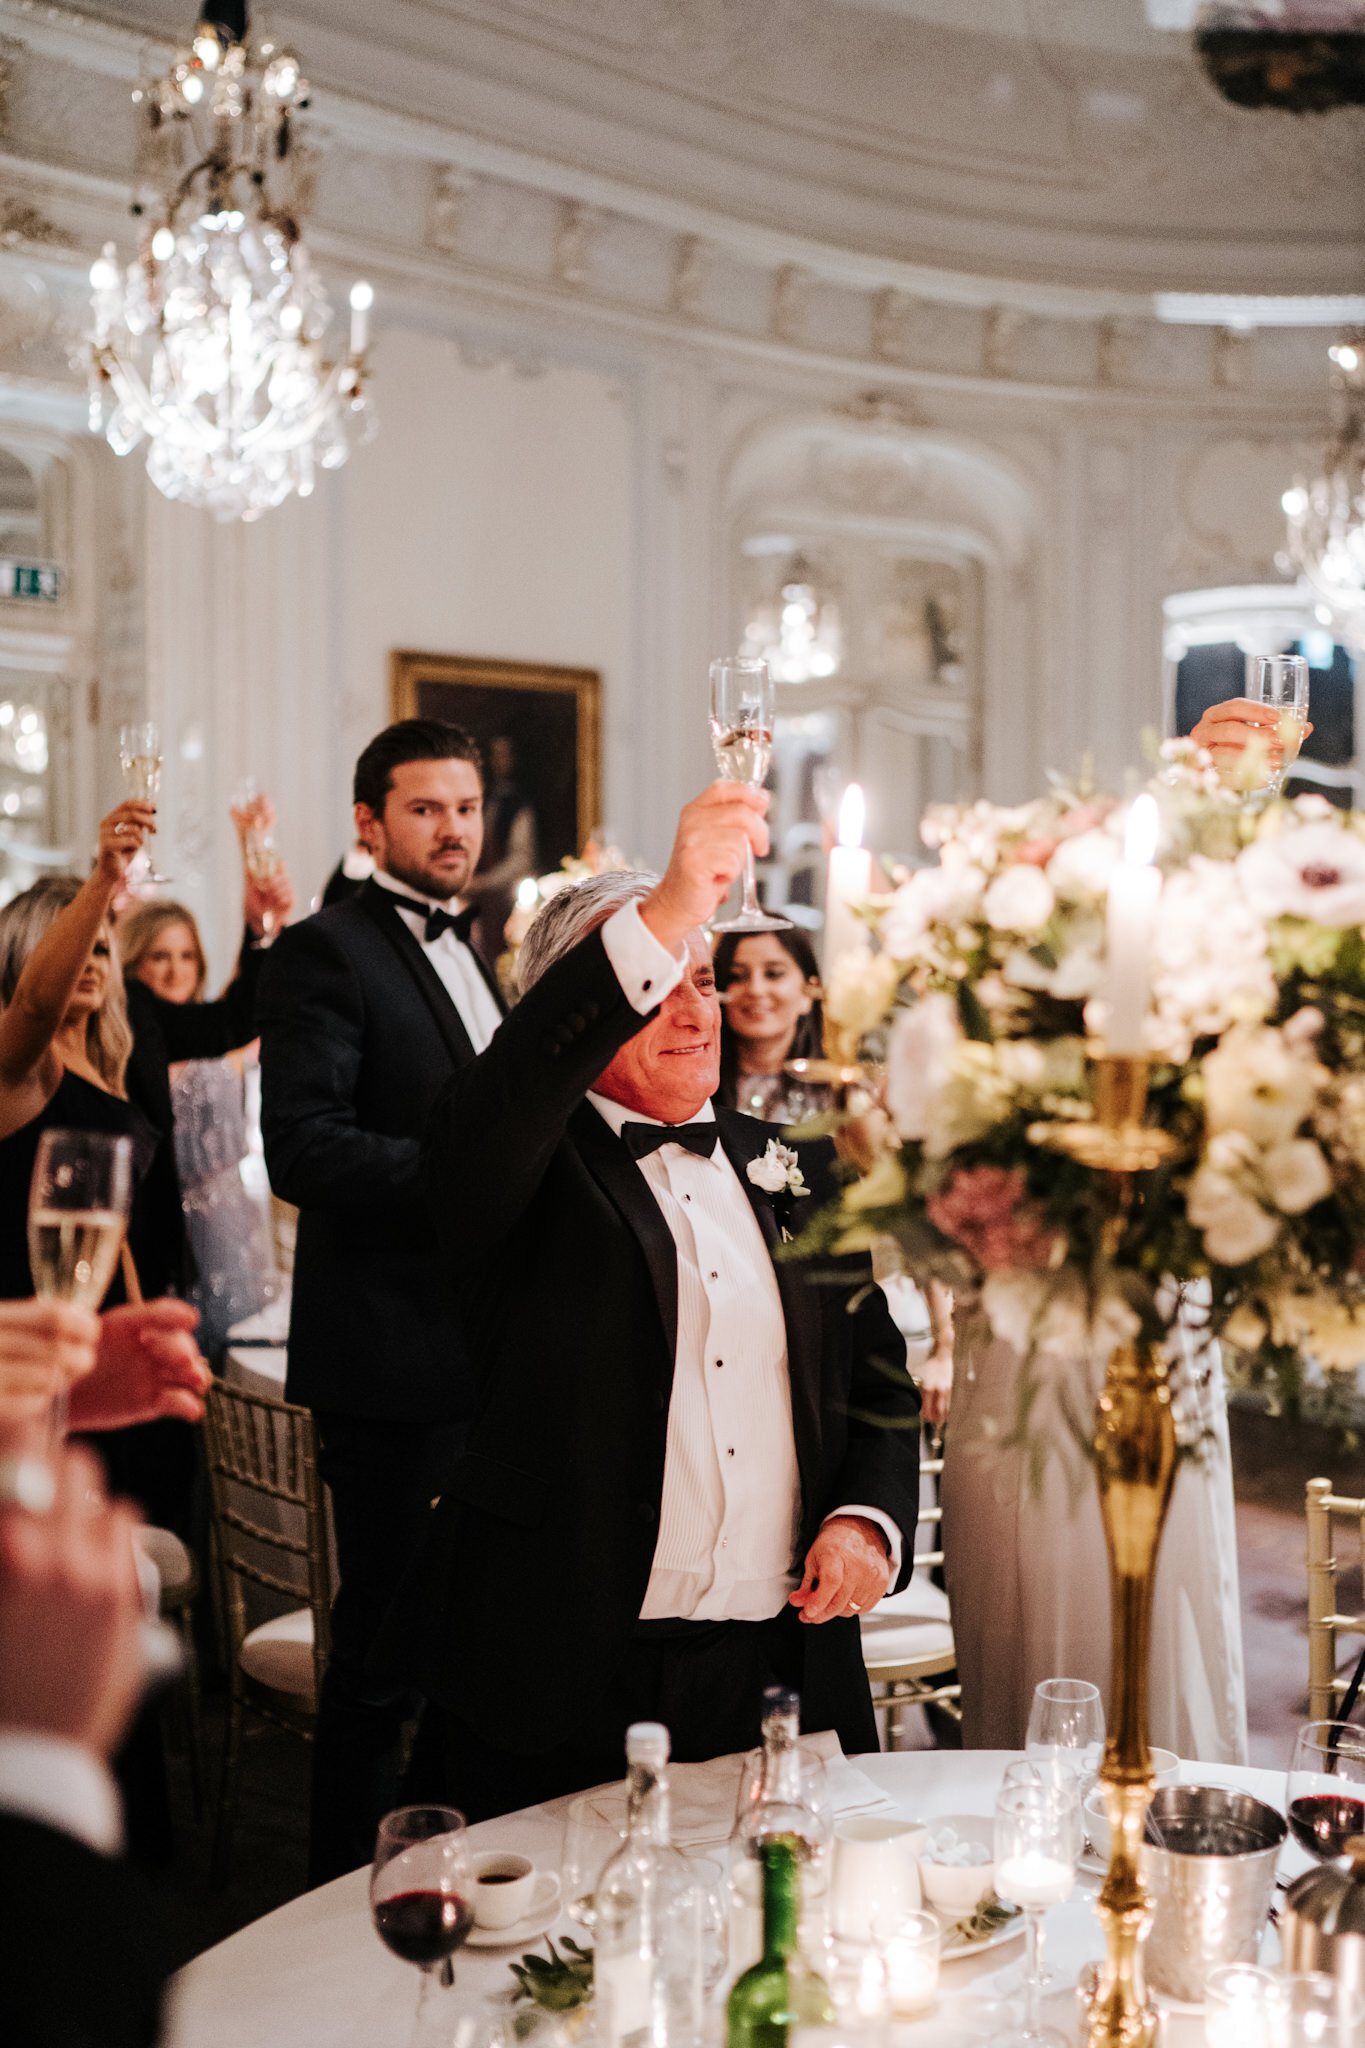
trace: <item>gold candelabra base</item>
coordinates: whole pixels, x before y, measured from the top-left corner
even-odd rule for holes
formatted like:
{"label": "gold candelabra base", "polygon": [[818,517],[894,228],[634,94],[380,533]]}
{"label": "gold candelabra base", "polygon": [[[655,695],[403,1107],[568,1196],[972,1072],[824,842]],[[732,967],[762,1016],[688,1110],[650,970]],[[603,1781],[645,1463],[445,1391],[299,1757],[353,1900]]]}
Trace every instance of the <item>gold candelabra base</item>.
{"label": "gold candelabra base", "polygon": [[1124,1175],[1155,1170],[1178,1152],[1178,1142],[1167,1133],[1144,1123],[1150,1064],[1144,1057],[1103,1055],[1093,1061],[1095,1080],[1095,1119],[1033,1125],[1029,1136],[1046,1148],[1060,1151],[1097,1170]]}

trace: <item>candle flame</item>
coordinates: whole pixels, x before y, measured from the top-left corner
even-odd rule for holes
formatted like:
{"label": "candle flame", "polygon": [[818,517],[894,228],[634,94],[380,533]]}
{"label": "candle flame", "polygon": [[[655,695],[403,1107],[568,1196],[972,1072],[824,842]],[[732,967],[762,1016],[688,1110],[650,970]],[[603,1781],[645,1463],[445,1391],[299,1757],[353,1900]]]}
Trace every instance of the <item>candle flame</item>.
{"label": "candle flame", "polygon": [[861,847],[863,838],[865,814],[864,796],[859,784],[853,783],[848,786],[841,802],[838,820],[838,844],[843,847]]}
{"label": "candle flame", "polygon": [[1148,792],[1136,797],[1131,807],[1126,825],[1124,841],[1124,860],[1127,865],[1150,865],[1155,858],[1159,832],[1159,815],[1155,800]]}

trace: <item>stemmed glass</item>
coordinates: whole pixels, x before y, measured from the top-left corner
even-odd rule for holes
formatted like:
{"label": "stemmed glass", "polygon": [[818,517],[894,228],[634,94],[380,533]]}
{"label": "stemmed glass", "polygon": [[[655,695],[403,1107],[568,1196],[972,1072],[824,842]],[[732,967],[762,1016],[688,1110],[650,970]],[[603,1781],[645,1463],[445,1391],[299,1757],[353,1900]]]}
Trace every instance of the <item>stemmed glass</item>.
{"label": "stemmed glass", "polygon": [[1255,658],[1250,695],[1255,700],[1279,711],[1280,765],[1272,771],[1266,788],[1277,796],[1283,788],[1288,771],[1299,755],[1308,720],[1309,696],[1309,663],[1303,655],[1274,655]]}
{"label": "stemmed glass", "polygon": [[588,1930],[594,1926],[594,1896],[602,1868],[620,1846],[626,1831],[626,1805],[623,1787],[616,1787],[575,1797],[570,1804],[566,1818],[561,1867],[561,1894],[570,1917]]}
{"label": "stemmed glass", "polygon": [[1354,1835],[1365,1834],[1365,1731],[1353,1724],[1337,1721],[1310,1722],[1298,1730],[1286,1786],[1286,1814],[1295,1839],[1312,1855],[1323,1861],[1342,1856],[1347,1841]]}
{"label": "stemmed glass", "polygon": [[[127,1135],[51,1128],[41,1135],[31,1178],[27,1223],[30,1263],[35,1291],[40,1298],[72,1303],[96,1313],[110,1285],[123,1243],[132,1190],[132,1143]],[[49,1430],[54,1443],[66,1435],[67,1395],[65,1387],[53,1399]]]}
{"label": "stemmed glass", "polygon": [[1102,1760],[1105,1731],[1103,1704],[1098,1688],[1089,1682],[1059,1676],[1036,1684],[1026,1735],[1026,1755],[1031,1762],[1056,1762],[1074,1777],[1081,1807],[1097,1779]]}
{"label": "stemmed glass", "polygon": [[423,1976],[413,2038],[415,2048],[432,2027],[438,1985],[446,1989],[455,1981],[451,1959],[473,1926],[473,1877],[468,1857],[464,1816],[450,1807],[418,1805],[398,1808],[380,1821],[370,1883],[371,1912],[377,1932],[393,1954],[422,1968]]}
{"label": "stemmed glass", "polygon": [[[710,667],[710,734],[720,777],[760,788],[768,771],[775,719],[775,693],[767,663],[762,658],[737,656],[714,660]],[[734,918],[713,923],[711,929],[717,933],[769,931],[790,928],[790,920],[767,913],[759,904],[752,848],[746,850],[741,908]]]}
{"label": "stemmed glass", "polygon": [[[151,802],[159,792],[162,768],[161,736],[157,726],[152,722],[127,723],[119,729],[118,747],[126,794],[129,798]],[[149,863],[145,876],[146,881],[160,886],[172,879],[159,871],[149,852]]]}
{"label": "stemmed glass", "polygon": [[1074,1802],[1065,1789],[1045,1783],[1015,1783],[1004,1785],[996,1800],[994,1829],[995,1879],[998,1895],[1024,1911],[1028,1943],[1023,2027],[1007,2038],[1000,2048],[1065,2048],[1063,2035],[1043,2025],[1041,2011],[1043,1926],[1046,1907],[1063,1902],[1074,1888],[1076,1861]]}

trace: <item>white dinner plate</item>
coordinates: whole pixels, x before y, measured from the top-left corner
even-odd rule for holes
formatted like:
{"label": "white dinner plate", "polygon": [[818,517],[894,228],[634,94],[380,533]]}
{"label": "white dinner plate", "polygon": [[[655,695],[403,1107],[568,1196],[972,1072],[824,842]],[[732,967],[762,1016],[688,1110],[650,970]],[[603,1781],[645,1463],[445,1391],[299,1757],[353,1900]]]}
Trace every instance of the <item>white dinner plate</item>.
{"label": "white dinner plate", "polygon": [[[960,1939],[950,1946],[944,1946],[940,1953],[940,1962],[950,1962],[984,1954],[1021,1936],[1026,1928],[1023,1912],[996,1929],[988,1936],[979,1940],[968,1941]],[[925,1907],[937,1917],[944,1933],[958,1922],[932,1907]]]}

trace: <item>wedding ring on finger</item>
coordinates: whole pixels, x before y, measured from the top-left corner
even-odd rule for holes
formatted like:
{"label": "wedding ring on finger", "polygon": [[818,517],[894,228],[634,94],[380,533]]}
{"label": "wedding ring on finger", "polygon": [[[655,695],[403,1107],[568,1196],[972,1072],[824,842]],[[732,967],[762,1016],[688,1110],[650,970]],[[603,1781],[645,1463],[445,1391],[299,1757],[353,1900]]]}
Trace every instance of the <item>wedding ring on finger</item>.
{"label": "wedding ring on finger", "polygon": [[35,1455],[0,1457],[0,1508],[17,1508],[35,1516],[47,1515],[55,1503],[57,1485],[55,1475],[50,1465]]}

